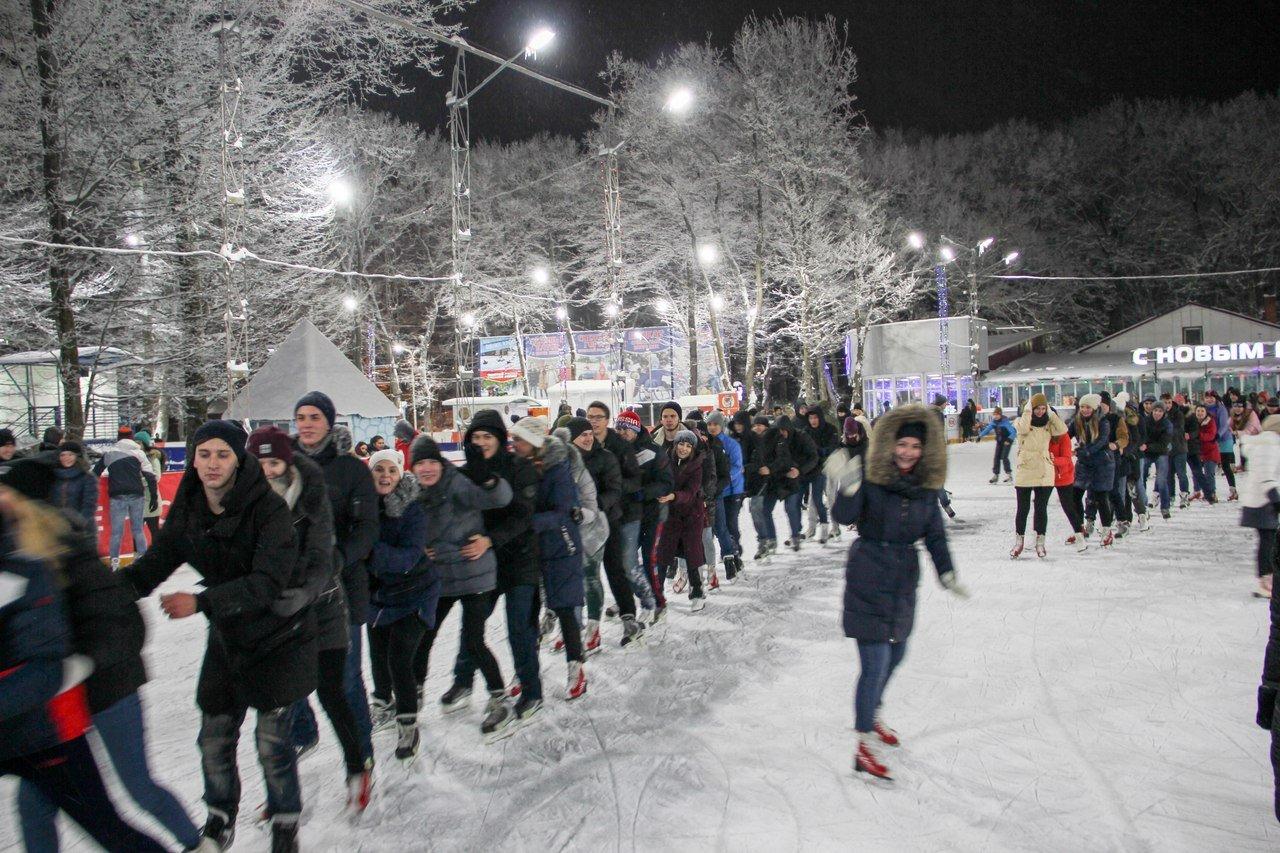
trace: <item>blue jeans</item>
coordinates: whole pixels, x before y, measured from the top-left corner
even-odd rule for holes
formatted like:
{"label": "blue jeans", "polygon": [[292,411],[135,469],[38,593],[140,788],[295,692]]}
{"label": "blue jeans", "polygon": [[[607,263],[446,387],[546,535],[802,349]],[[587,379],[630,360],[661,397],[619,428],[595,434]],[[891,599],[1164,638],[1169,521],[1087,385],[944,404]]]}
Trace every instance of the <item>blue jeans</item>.
{"label": "blue jeans", "polygon": [[651,585],[645,572],[643,563],[639,558],[639,548],[641,521],[637,520],[623,523],[621,528],[623,555],[623,566],[634,595],[640,601],[642,609],[653,610],[657,606]]}
{"label": "blue jeans", "polygon": [[737,520],[743,495],[722,496],[717,499],[717,506],[714,524],[714,532],[719,545],[722,557],[727,556],[738,556],[741,552],[739,533],[737,529]]}
{"label": "blue jeans", "polygon": [[[521,685],[522,695],[539,700],[543,698],[538,653],[538,623],[541,604],[537,585],[522,584],[511,587],[503,593],[509,643],[512,653],[515,671]],[[477,667],[465,644],[460,644],[454,670],[454,684],[472,685]]]}
{"label": "blue jeans", "polygon": [[145,499],[141,494],[137,496],[118,496],[109,498],[110,533],[109,548],[110,557],[114,559],[119,558],[125,521],[129,520],[133,542],[135,558],[143,555],[147,548],[144,531]]}
{"label": "blue jeans", "polygon": [[665,602],[662,593],[662,581],[654,571],[654,553],[657,537],[658,521],[642,521],[639,533],[638,543],[642,567],[657,602]]}
{"label": "blue jeans", "polygon": [[822,474],[816,474],[804,484],[802,492],[816,509],[818,516],[819,523],[827,524],[829,520],[825,499],[826,477]]}
{"label": "blue jeans", "polygon": [[1196,481],[1197,488],[1202,491],[1205,498],[1210,500],[1216,498],[1216,485],[1217,463],[1209,460],[1196,460],[1196,464],[1192,466]]}
{"label": "blue jeans", "polygon": [[[257,711],[256,740],[257,752],[263,771],[267,796],[266,811],[269,816],[279,820],[296,822],[301,812],[301,798],[296,761],[296,752],[289,734],[290,712],[288,706],[268,711]],[[204,798],[208,807],[223,812],[233,824],[239,809],[241,789],[236,757],[239,735],[247,709],[241,708],[232,713],[216,715],[204,714],[198,738],[205,789]]]}
{"label": "blue jeans", "polygon": [[1160,506],[1162,510],[1168,510],[1171,502],[1171,491],[1172,485],[1169,458],[1166,454],[1153,459],[1145,456],[1141,462],[1141,481],[1139,485],[1139,491],[1145,493],[1146,485],[1148,481],[1150,468],[1155,466],[1156,472],[1156,490],[1159,497]]}
{"label": "blue jeans", "polygon": [[1133,516],[1131,507],[1126,500],[1127,490],[1127,476],[1118,471],[1124,464],[1123,459],[1116,462],[1117,472],[1111,492],[1111,503],[1117,519],[1126,522],[1133,522]]}
{"label": "blue jeans", "polygon": [[758,540],[765,540],[776,541],[777,537],[776,528],[772,519],[773,500],[763,495],[755,495],[750,498],[750,512]]}
{"label": "blue jeans", "polygon": [[790,495],[785,499],[784,506],[793,540],[801,534],[801,526],[802,504],[804,496],[803,491],[799,491]]}
{"label": "blue jeans", "polygon": [[[371,737],[372,727],[362,669],[362,647],[363,625],[349,625],[349,642],[343,676],[346,698],[354,716],[362,757],[367,760],[373,757]],[[289,707],[288,726],[292,743],[296,747],[303,747],[315,743],[320,736],[316,715],[305,697]]]}
{"label": "blue jeans", "polygon": [[1166,488],[1171,496],[1174,492],[1174,477],[1176,476],[1180,491],[1184,494],[1189,493],[1187,470],[1188,455],[1184,453],[1171,453],[1168,458],[1169,464],[1169,471],[1166,477]]}
{"label": "blue jeans", "polygon": [[938,501],[941,507],[945,508],[951,506],[950,493],[944,488],[937,489],[937,495]]}
{"label": "blue jeans", "polygon": [[861,665],[861,670],[855,693],[854,707],[856,731],[864,733],[873,731],[876,713],[880,705],[884,691],[889,679],[905,655],[906,643],[870,642],[858,640],[858,649]]}
{"label": "blue jeans", "polygon": [[[184,847],[193,848],[200,842],[200,831],[176,797],[152,778],[147,762],[145,725],[139,695],[134,693],[93,716],[93,722],[119,779],[130,796],[142,809],[151,815]],[[17,801],[24,843],[29,853],[56,853],[59,849],[55,819],[58,809],[31,781],[23,780],[19,786]]]}

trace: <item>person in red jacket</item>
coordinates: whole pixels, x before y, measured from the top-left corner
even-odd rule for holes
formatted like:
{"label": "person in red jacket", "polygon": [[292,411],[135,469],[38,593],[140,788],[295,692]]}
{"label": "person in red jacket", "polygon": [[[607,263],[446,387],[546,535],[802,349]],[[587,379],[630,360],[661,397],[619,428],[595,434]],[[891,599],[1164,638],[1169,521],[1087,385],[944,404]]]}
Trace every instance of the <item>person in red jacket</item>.
{"label": "person in red jacket", "polygon": [[411,446],[420,433],[407,421],[399,419],[394,428],[393,434],[396,450],[401,453],[404,460],[404,466],[403,470],[407,471],[411,470]]}
{"label": "person in red jacket", "polygon": [[1066,540],[1066,544],[1075,545],[1078,552],[1087,550],[1088,544],[1083,532],[1082,492],[1075,489],[1074,485],[1075,473],[1075,463],[1071,437],[1068,432],[1051,438],[1049,450],[1055,470],[1055,487],[1061,507],[1073,532]]}
{"label": "person in red jacket", "polygon": [[1202,494],[1207,503],[1212,504],[1216,503],[1216,478],[1217,468],[1222,459],[1218,443],[1218,423],[1203,404],[1195,407],[1195,419],[1198,424],[1199,452],[1198,464],[1193,466],[1198,492]]}

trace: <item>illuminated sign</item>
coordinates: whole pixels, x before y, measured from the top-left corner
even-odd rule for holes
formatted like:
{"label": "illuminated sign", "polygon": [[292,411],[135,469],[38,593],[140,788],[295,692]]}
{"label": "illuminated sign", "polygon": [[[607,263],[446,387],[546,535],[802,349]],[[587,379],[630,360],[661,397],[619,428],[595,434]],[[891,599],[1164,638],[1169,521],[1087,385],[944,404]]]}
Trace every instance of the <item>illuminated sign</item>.
{"label": "illuminated sign", "polygon": [[1264,342],[1200,345],[1183,345],[1158,348],[1139,348],[1132,351],[1133,364],[1140,366],[1171,364],[1205,363],[1239,361],[1262,360],[1270,356],[1280,360],[1280,341]]}

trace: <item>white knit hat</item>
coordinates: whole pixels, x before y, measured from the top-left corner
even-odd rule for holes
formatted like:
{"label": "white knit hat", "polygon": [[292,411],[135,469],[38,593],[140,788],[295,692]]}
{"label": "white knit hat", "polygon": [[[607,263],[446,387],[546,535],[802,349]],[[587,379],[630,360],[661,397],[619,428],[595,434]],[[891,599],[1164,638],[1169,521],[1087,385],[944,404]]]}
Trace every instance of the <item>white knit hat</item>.
{"label": "white knit hat", "polygon": [[533,416],[523,418],[514,424],[510,431],[511,437],[521,439],[533,446],[540,448],[545,442],[550,431],[550,424],[547,418],[543,416]]}
{"label": "white knit hat", "polygon": [[397,470],[403,473],[404,469],[404,456],[400,451],[392,449],[383,449],[372,454],[369,458],[368,465],[371,471],[380,462],[389,462],[393,464]]}
{"label": "white knit hat", "polygon": [[1100,395],[1096,394],[1087,394],[1080,397],[1078,401],[1078,407],[1086,407],[1096,410],[1100,407],[1102,400]]}
{"label": "white knit hat", "polygon": [[1127,391],[1121,391],[1114,396],[1114,401],[1118,410],[1122,411],[1127,407],[1131,397]]}

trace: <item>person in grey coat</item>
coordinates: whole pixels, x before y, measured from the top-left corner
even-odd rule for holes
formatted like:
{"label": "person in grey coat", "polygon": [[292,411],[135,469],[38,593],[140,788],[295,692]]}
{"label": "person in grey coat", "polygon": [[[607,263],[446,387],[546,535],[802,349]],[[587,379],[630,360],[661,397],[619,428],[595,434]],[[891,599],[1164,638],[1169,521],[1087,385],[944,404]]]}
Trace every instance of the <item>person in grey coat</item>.
{"label": "person in grey coat", "polygon": [[[493,592],[497,585],[497,557],[486,543],[483,511],[505,507],[514,497],[510,485],[494,472],[479,450],[468,444],[466,469],[462,471],[444,459],[434,439],[420,435],[410,447],[411,469],[421,488],[419,499],[427,515],[426,553],[435,575],[441,580],[435,623],[425,634],[414,659],[414,675],[420,685],[425,682],[431,647],[450,610],[458,603],[462,611],[462,643],[483,675],[490,696],[481,732],[492,737],[505,729],[514,715],[505,701],[505,689],[498,663],[485,642],[485,624],[494,606]],[[441,701],[449,712],[465,706],[448,702],[448,694]]]}

